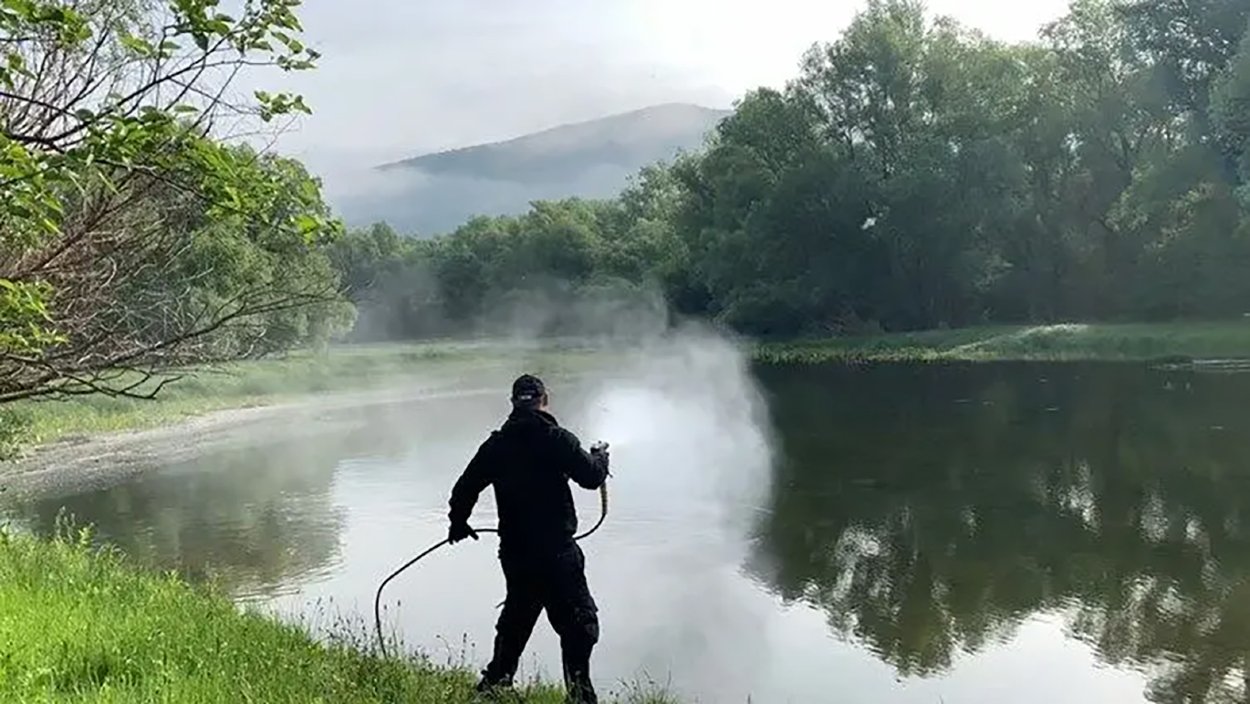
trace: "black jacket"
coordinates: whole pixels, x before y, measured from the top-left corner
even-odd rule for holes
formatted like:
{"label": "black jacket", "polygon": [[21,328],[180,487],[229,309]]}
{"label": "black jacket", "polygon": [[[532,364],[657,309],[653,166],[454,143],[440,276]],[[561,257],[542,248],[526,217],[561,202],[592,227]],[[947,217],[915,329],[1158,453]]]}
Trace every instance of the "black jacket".
{"label": "black jacket", "polygon": [[607,457],[586,452],[574,433],[560,427],[553,416],[543,411],[515,409],[504,424],[482,444],[454,486],[451,494],[449,515],[452,523],[467,522],[481,492],[488,486],[494,486],[498,514],[501,551],[540,552],[558,550],[570,544],[577,529],[577,516],[568,484],[569,478],[586,489],[598,489],[605,482],[608,472]]}

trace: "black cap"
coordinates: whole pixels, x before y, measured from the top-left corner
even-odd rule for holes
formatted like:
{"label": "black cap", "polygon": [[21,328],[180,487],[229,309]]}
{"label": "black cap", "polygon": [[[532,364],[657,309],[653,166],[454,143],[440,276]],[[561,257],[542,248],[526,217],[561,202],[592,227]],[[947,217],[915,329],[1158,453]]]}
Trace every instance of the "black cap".
{"label": "black cap", "polygon": [[514,405],[534,405],[544,396],[546,392],[544,383],[536,376],[525,374],[515,380],[512,387],[511,400]]}

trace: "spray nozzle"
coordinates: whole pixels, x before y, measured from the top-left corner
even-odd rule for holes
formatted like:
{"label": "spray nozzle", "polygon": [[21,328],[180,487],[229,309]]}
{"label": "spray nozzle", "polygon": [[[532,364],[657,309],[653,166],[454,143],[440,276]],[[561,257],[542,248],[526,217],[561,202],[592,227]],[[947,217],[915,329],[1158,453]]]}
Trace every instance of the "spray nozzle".
{"label": "spray nozzle", "polygon": [[607,470],[608,460],[607,452],[608,450],[608,443],[601,441],[597,441],[590,447],[590,453],[599,461],[603,464],[606,473],[609,477],[612,474]]}

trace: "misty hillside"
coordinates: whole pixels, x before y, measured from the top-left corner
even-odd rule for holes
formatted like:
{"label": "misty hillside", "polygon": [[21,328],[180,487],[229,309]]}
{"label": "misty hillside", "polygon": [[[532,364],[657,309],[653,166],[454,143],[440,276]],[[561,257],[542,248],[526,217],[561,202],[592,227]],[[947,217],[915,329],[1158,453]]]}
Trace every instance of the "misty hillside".
{"label": "misty hillside", "polygon": [[501,142],[469,147],[411,158],[377,167],[380,185],[377,191],[338,205],[351,224],[362,224],[386,219],[400,231],[426,235],[448,231],[476,214],[510,214],[523,211],[532,200],[576,196],[592,198],[614,196],[642,166],[674,157],[679,150],[699,148],[709,130],[729,112],[684,104],[667,104],[555,128]]}

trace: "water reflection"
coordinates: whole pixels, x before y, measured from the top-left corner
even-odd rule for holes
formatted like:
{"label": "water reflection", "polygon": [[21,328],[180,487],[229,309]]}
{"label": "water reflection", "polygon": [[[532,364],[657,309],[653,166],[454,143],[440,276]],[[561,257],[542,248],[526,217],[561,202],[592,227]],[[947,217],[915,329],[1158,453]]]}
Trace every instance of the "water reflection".
{"label": "water reflection", "polygon": [[340,537],[348,508],[334,504],[331,490],[342,461],[395,461],[410,441],[395,431],[385,407],[322,414],[314,423],[336,428],[334,433],[317,432],[317,427],[264,427],[239,438],[233,446],[195,459],[135,474],[130,480],[95,490],[79,491],[70,486],[65,491],[7,505],[4,513],[27,528],[43,534],[52,533],[61,512],[79,525],[91,525],[97,540],[118,547],[145,566],[176,571],[195,581],[213,580],[233,596],[246,599],[272,597],[333,570],[340,558]]}
{"label": "water reflection", "polygon": [[922,368],[882,367],[761,370],[782,447],[770,513],[762,522],[749,570],[787,600],[822,608],[834,633],[863,644],[904,675],[933,675],[949,669],[961,653],[974,652],[1010,636],[1024,619],[1040,611],[1062,612],[1070,634],[1089,642],[1108,663],[1150,668],[1152,701],[1244,701],[1250,643],[1250,539],[1244,516],[1250,501],[1250,426],[1243,412],[1250,376],[1199,375],[1107,366],[987,366]]}

